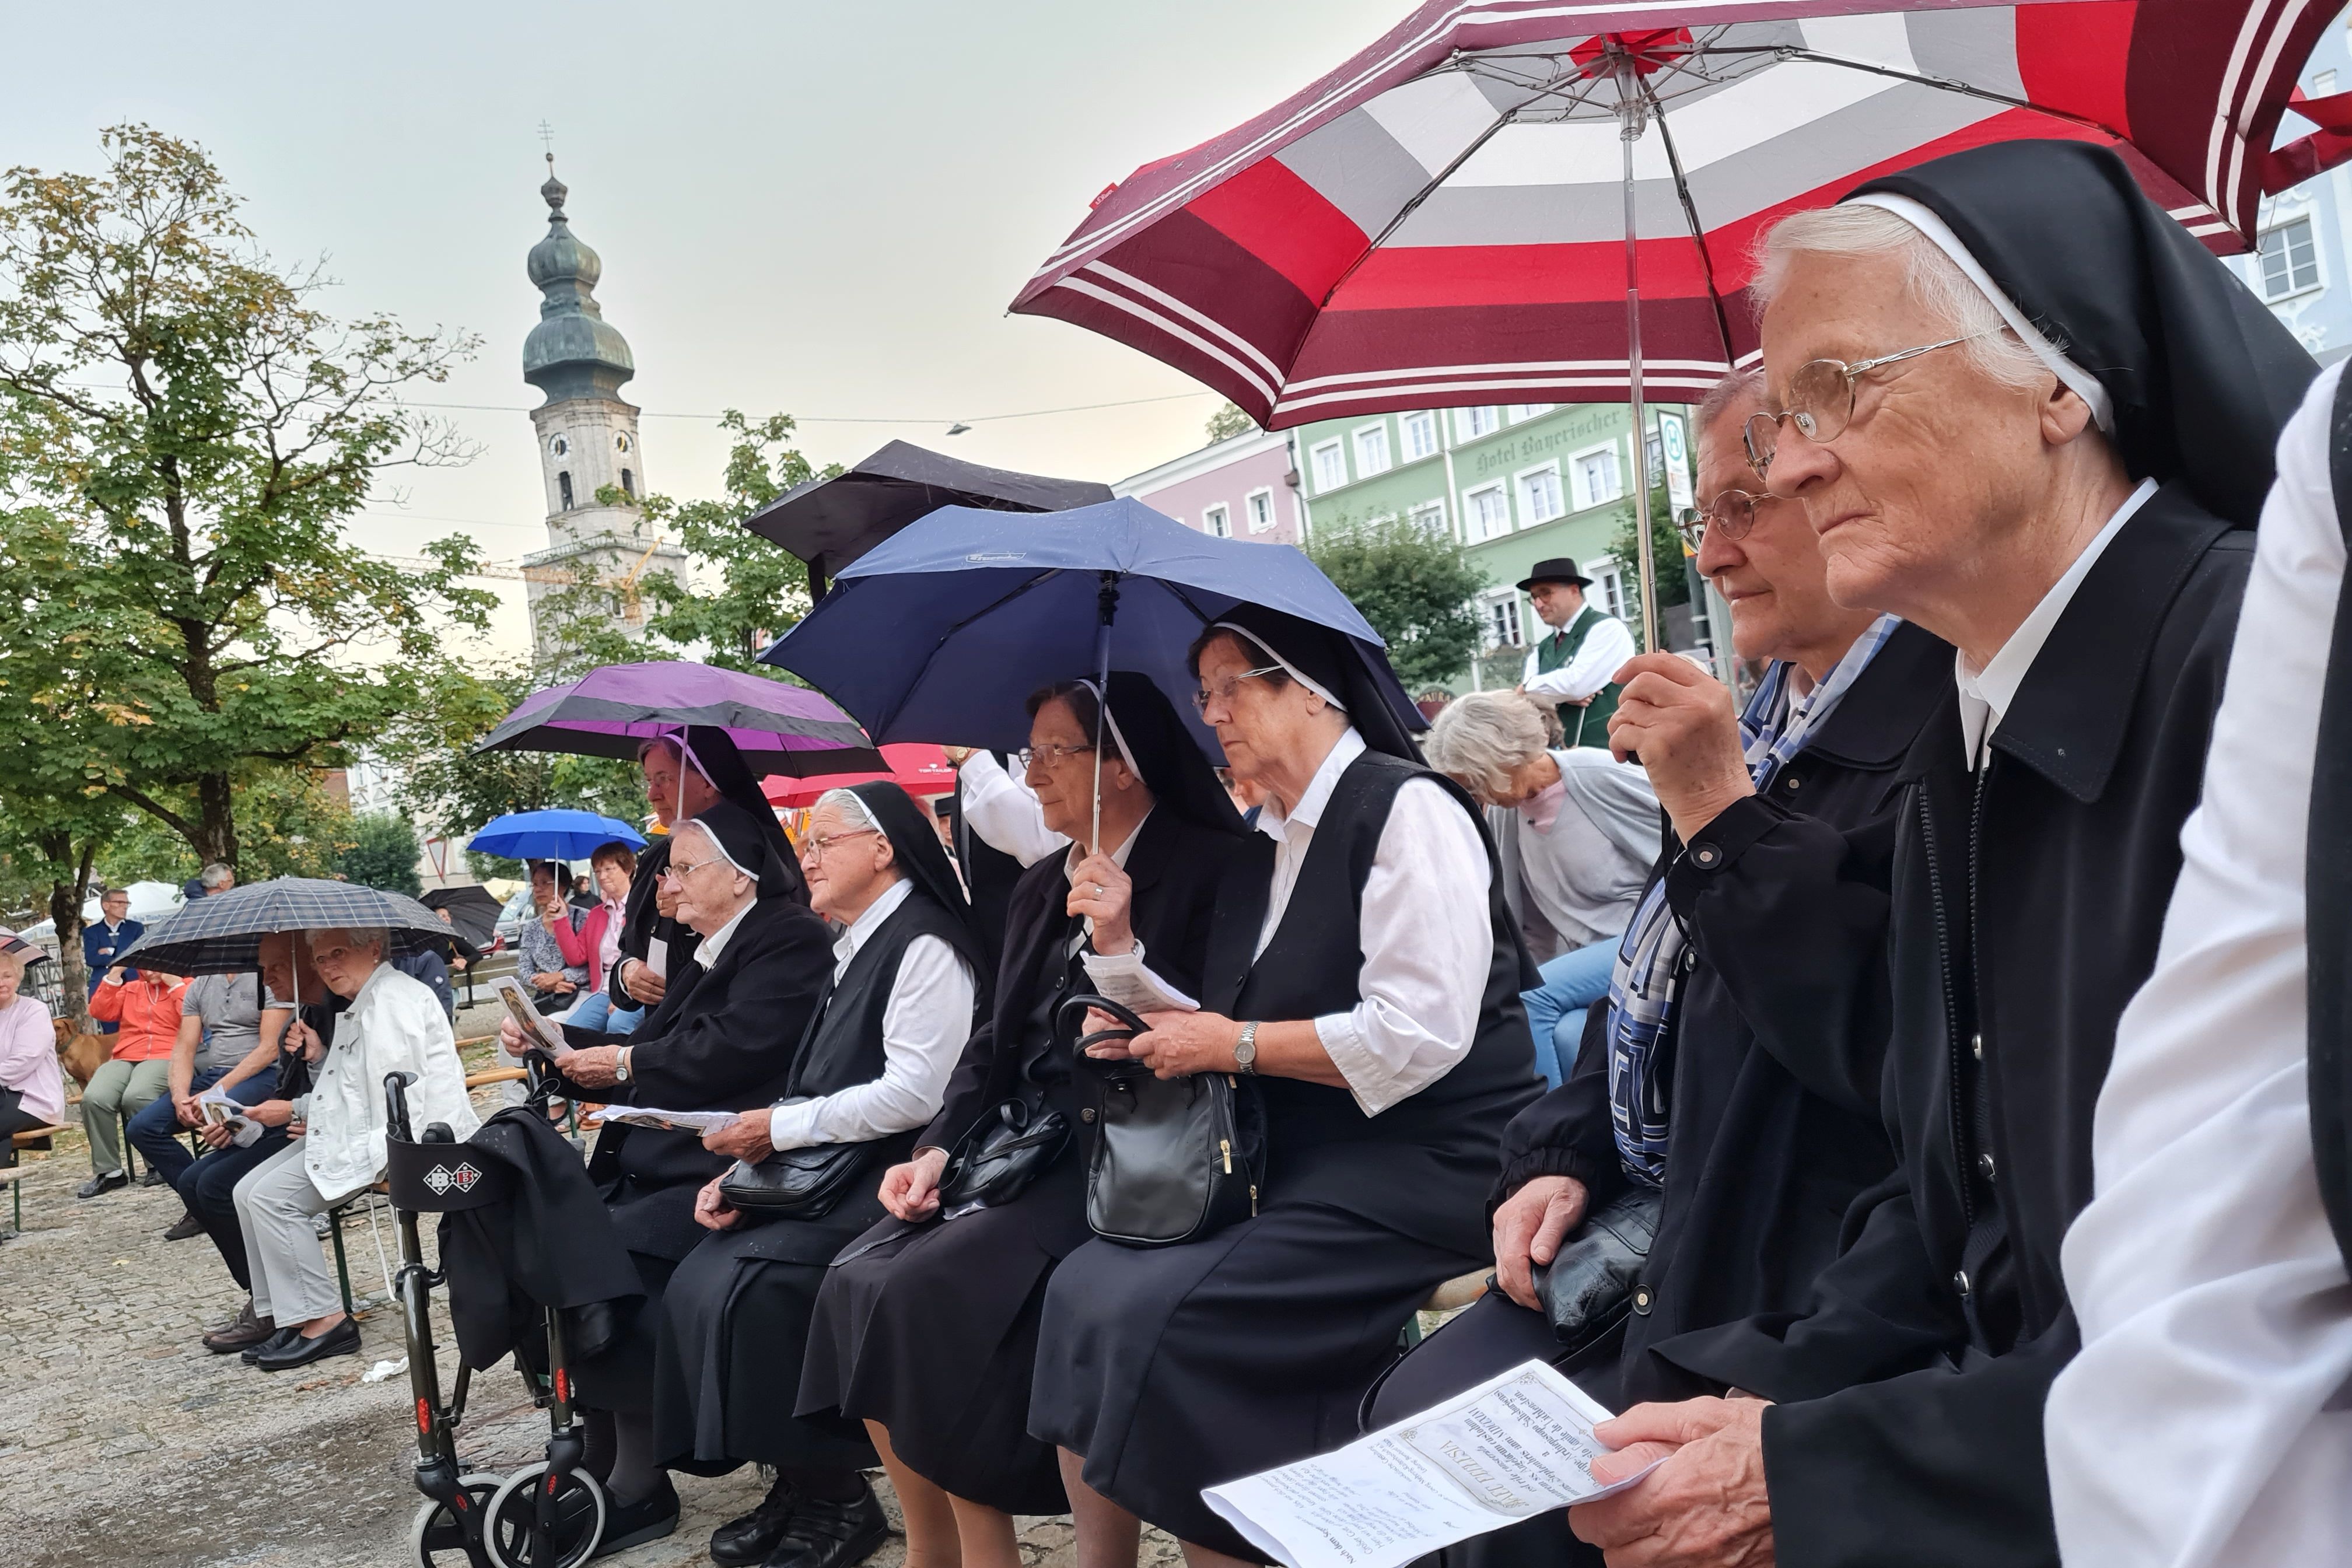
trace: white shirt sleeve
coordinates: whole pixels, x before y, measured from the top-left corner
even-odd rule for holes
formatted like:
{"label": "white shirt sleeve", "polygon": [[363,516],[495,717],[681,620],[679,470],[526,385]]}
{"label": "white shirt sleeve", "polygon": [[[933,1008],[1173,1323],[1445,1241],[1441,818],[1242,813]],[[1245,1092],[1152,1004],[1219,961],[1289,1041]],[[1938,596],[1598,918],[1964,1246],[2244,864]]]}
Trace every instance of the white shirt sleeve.
{"label": "white shirt sleeve", "polygon": [[972,967],[941,938],[929,935],[915,937],[905,952],[883,1016],[884,1071],[880,1078],[827,1096],[771,1111],[769,1141],[778,1151],[826,1143],[866,1142],[926,1125],[940,1110],[948,1081],[971,1031],[976,986]]}
{"label": "white shirt sleeve", "polygon": [[1623,622],[1606,616],[1591,627],[1574,657],[1562,668],[1545,674],[1533,673],[1537,655],[1531,650],[1528,674],[1522,683],[1528,690],[1559,700],[1576,700],[1591,697],[1609,684],[1615,672],[1636,654],[1633,638]]}
{"label": "white shirt sleeve", "polygon": [[1070,840],[1045,826],[1039,801],[1024,781],[1010,773],[990,752],[976,751],[960,767],[961,809],[966,826],[987,845],[1018,860],[1025,868],[1066,848]]}
{"label": "white shirt sleeve", "polygon": [[1494,936],[1488,906],[1491,871],[1476,822],[1435,781],[1414,778],[1399,789],[1367,878],[1360,904],[1361,999],[1352,1010],[1316,1019],[1317,1035],[1367,1115],[1375,1115],[1433,1083],[1465,1057],[1474,1038],[1493,954]]}
{"label": "white shirt sleeve", "polygon": [[2095,1122],[2095,1198],[2068,1231],[2061,1258],[2085,1347],[2056,1380],[2044,1417],[2056,1528],[2065,1562],[2113,1568],[2211,1568],[2341,1561],[2352,1534],[2352,1413],[2340,1394],[2352,1377],[2352,1313],[2347,1313],[2347,1272],[2319,1199],[2307,1114],[2305,863],[2319,701],[2346,555],[2328,481],[2328,413],[2340,369],[2321,375],[2279,444],[2279,478],[2265,505],[2200,806],[2182,830],[2184,857],[2153,973],[2123,1016]]}

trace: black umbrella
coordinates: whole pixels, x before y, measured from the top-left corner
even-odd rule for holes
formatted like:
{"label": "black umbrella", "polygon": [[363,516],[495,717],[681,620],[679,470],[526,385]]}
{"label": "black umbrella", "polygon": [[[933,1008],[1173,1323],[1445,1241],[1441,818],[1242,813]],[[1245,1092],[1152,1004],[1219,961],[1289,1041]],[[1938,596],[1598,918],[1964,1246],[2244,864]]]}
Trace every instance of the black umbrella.
{"label": "black umbrella", "polygon": [[425,891],[420,900],[428,910],[448,912],[451,925],[476,948],[487,949],[495,938],[496,927],[504,907],[501,901],[480,885],[473,884]]}
{"label": "black umbrella", "polygon": [[238,973],[258,969],[260,942],[274,932],[321,929],[380,929],[391,931],[391,956],[448,945],[470,959],[480,956],[478,947],[422,903],[404,895],[334,880],[281,878],[238,887],[187,904],[151,926],[136,944],[116,963],[177,974]]}
{"label": "black umbrella", "polygon": [[842,474],[801,484],[746,519],[744,526],[790,551],[807,563],[812,598],[822,597],[831,579],[869,550],[911,522],[944,506],[958,505],[984,510],[1025,512],[1055,511],[1111,500],[1113,492],[1101,483],[1049,478],[978,466],[895,440]]}

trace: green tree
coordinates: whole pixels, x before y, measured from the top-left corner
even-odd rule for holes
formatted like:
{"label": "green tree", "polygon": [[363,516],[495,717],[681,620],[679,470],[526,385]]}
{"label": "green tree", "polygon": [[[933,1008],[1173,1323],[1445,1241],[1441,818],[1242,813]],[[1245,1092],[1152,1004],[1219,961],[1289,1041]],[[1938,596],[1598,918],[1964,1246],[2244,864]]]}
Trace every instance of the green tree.
{"label": "green tree", "polygon": [[352,543],[344,527],[389,469],[464,460],[469,454],[449,428],[400,406],[402,388],[441,381],[472,340],[408,332],[383,316],[338,322],[310,302],[327,280],[316,268],[278,268],[257,247],[224,178],[202,150],[137,124],[103,132],[104,168],[93,175],[13,168],[0,182],[0,495],[55,521],[26,576],[9,575],[8,597],[49,602],[73,636],[26,657],[24,627],[0,630],[0,669],[19,662],[47,683],[9,700],[54,711],[40,766],[0,779],[0,790],[67,811],[69,795],[102,795],[163,823],[201,859],[241,863],[237,783],[268,763],[311,768],[339,764],[410,706],[451,628],[484,629],[495,596],[464,584],[477,559],[462,536],[435,541],[422,571],[380,561]]}
{"label": "green tree", "polygon": [[1228,399],[1210,416],[1205,426],[1207,440],[1213,444],[1259,429],[1255,421],[1234,403]]}
{"label": "green tree", "polygon": [[[280,876],[331,878],[340,871],[343,856],[356,841],[354,817],[346,802],[328,790],[318,769],[266,763],[243,771],[232,786],[233,805],[241,826],[239,877],[247,882]],[[143,879],[183,882],[197,874],[203,863],[182,836],[156,816],[134,813],[101,852],[99,866],[109,886]],[[193,807],[184,793],[169,798],[174,808]]]}
{"label": "green tree", "polygon": [[[412,819],[441,837],[460,838],[501,814],[561,806],[577,807],[630,821],[640,816],[646,808],[637,769],[628,761],[552,752],[506,751],[478,752],[472,748],[541,683],[524,668],[508,668],[478,675],[450,668],[435,673],[417,709],[389,734],[377,751],[400,774],[394,795]],[[623,657],[643,657],[640,649]]]}
{"label": "green tree", "polygon": [[1389,657],[1409,690],[1443,683],[1463,670],[1478,647],[1480,629],[1471,600],[1486,584],[1461,545],[1407,520],[1343,523],[1318,530],[1306,552],[1387,641]]}
{"label": "green tree", "polygon": [[353,842],[340,857],[340,870],[344,879],[355,884],[417,896],[422,890],[416,865],[423,850],[415,829],[407,817],[393,811],[356,814],[352,819]]}

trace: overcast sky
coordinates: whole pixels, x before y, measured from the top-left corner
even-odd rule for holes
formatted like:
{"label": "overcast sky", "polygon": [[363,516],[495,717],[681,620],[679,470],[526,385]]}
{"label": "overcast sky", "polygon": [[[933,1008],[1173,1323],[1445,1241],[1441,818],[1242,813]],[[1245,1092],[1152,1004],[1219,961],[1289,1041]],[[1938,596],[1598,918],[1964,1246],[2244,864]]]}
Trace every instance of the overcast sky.
{"label": "overcast sky", "polygon": [[[864,0],[858,5],[425,3],[394,7],[127,4],[13,8],[11,90],[0,103],[0,163],[94,169],[101,126],[138,119],[211,150],[268,247],[288,261],[325,254],[339,282],[327,306],[479,334],[481,354],[428,398],[521,410],[538,399],[519,375],[521,340],[538,317],[523,256],[545,231],[539,121],[549,121],[575,233],[604,258],[600,302],[631,343],[639,371],[624,393],[644,409],[644,482],[682,497],[715,492],[724,444],[705,416],[730,406],[804,417],[803,448],[814,461],[852,460],[898,437],[992,465],[1108,481],[1192,448],[1217,399],[1157,362],[1062,322],[1003,313],[1022,282],[1108,184],[1245,119],[1329,68],[1406,14],[1411,0]],[[394,554],[446,531],[468,531],[492,558],[510,561],[546,543],[535,449],[525,413],[454,412],[482,453],[468,468],[408,478],[370,511],[362,542]],[[990,421],[982,416],[1181,394],[1171,401],[1053,417]],[[499,647],[526,645],[519,583],[505,583]],[[971,434],[943,439],[955,418],[975,421]]]}

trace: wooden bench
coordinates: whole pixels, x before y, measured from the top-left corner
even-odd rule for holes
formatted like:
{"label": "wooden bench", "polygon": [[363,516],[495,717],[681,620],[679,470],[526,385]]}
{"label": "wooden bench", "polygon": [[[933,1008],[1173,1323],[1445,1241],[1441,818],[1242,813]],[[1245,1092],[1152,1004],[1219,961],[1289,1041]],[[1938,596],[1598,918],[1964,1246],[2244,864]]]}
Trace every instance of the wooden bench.
{"label": "wooden bench", "polygon": [[[12,1148],[16,1151],[49,1149],[54,1137],[67,1130],[62,1125],[49,1125],[19,1131],[12,1136]],[[20,1167],[11,1166],[0,1170],[0,1184],[7,1185],[11,1193],[12,1211],[11,1235],[22,1234],[22,1198],[20,1182],[25,1173]]]}

